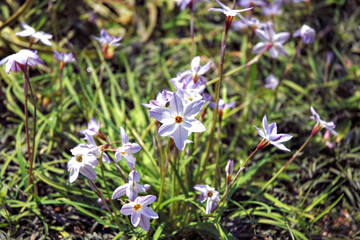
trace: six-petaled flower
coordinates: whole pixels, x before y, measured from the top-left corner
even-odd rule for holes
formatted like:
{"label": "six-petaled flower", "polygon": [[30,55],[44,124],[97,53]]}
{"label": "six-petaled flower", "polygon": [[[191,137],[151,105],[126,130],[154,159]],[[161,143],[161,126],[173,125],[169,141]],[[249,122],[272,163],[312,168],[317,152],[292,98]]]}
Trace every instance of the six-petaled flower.
{"label": "six-petaled flower", "polygon": [[26,71],[27,66],[33,66],[37,64],[42,65],[44,65],[44,62],[38,57],[37,52],[38,51],[33,51],[25,49],[23,49],[19,51],[19,52],[6,57],[0,61],[0,65],[3,65],[5,62],[6,64],[5,68],[8,75],[10,71],[17,72],[21,71],[19,70]]}
{"label": "six-petaled flower", "polygon": [[202,203],[207,200],[206,213],[206,214],[210,214],[216,207],[218,202],[220,201],[219,192],[214,189],[216,188],[213,188],[207,185],[195,185],[194,188],[196,191],[200,191],[200,202]]}
{"label": "six-petaled flower", "polygon": [[21,24],[24,29],[24,30],[17,32],[16,35],[22,37],[31,37],[33,40],[31,40],[30,45],[32,44],[32,41],[36,42],[35,43],[40,40],[43,44],[50,46],[51,46],[51,44],[50,40],[53,36],[52,35],[41,31],[37,32],[36,33],[35,29],[23,22]]}

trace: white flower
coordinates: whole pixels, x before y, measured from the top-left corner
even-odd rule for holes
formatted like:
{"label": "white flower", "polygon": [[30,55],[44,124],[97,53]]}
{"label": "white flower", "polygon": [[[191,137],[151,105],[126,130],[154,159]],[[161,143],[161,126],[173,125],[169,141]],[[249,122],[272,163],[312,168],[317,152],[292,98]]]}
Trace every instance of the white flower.
{"label": "white flower", "polygon": [[178,94],[185,104],[187,104],[193,101],[198,101],[203,99],[203,97],[202,97],[197,89],[183,89],[185,90],[179,89],[177,93]]}
{"label": "white flower", "polygon": [[70,150],[73,156],[69,161],[67,165],[68,171],[70,171],[70,177],[69,179],[70,183],[74,182],[78,177],[79,173],[80,173],[91,180],[95,180],[96,178],[96,174],[94,168],[98,163],[97,161],[97,157],[93,154],[90,148],[85,144],[80,144],[74,148]]}
{"label": "white flower", "polygon": [[288,56],[288,54],[286,50],[282,45],[286,42],[290,35],[288,32],[275,33],[271,23],[268,23],[264,30],[256,29],[255,33],[264,41],[262,42],[257,43],[253,48],[253,52],[254,54],[258,54],[268,50],[272,58],[277,58],[280,52],[281,55]]}
{"label": "white flower", "polygon": [[200,202],[202,203],[207,200],[206,213],[207,214],[209,214],[216,208],[217,204],[220,200],[220,199],[218,191],[215,190],[215,188],[211,188],[210,186],[206,185],[195,185],[194,188],[196,191],[200,191]]}
{"label": "white flower", "polygon": [[125,131],[124,128],[120,127],[120,132],[122,144],[122,146],[118,148],[115,154],[115,158],[116,162],[120,161],[122,158],[123,157],[125,158],[130,169],[134,169],[135,167],[136,158],[134,157],[134,153],[136,153],[141,150],[141,147],[136,143],[130,143],[128,137],[128,136]]}
{"label": "white flower", "polygon": [[18,52],[7,57],[6,57],[0,61],[0,65],[2,65],[6,62],[6,71],[7,75],[10,71],[17,72],[18,72],[25,69],[27,65],[32,66],[33,66],[37,64],[44,65],[44,62],[38,57],[37,52],[38,51],[33,51],[25,49],[23,49]]}
{"label": "white flower", "polygon": [[265,115],[262,122],[264,131],[260,129],[255,126],[259,135],[264,139],[265,139],[265,142],[263,141],[259,144],[258,149],[259,149],[268,145],[268,144],[272,144],[273,145],[279,149],[285,151],[290,151],[289,149],[285,147],[282,143],[283,142],[289,141],[292,137],[291,135],[287,134],[278,134],[277,131],[277,127],[276,123],[272,123],[268,126],[266,114]]}
{"label": "white flower", "polygon": [[60,53],[56,51],[54,51],[54,54],[55,58],[62,62],[68,63],[69,62],[74,62],[75,60],[75,58],[74,58],[72,53]]}
{"label": "white flower", "polygon": [[102,29],[100,35],[100,37],[92,36],[95,40],[96,40],[102,45],[116,46],[120,46],[120,43],[119,43],[122,39],[122,37],[118,38],[114,37],[115,36],[110,36],[105,29]]}
{"label": "white flower", "polygon": [[149,208],[147,206],[152,203],[156,200],[156,197],[152,195],[147,195],[149,196],[141,197],[137,197],[134,201],[127,204],[124,204],[122,208],[121,209],[121,213],[124,215],[131,215],[131,222],[135,228],[139,225],[139,226],[146,231],[149,231],[150,227],[150,223],[149,219],[156,219],[158,218],[158,214],[156,212]]}
{"label": "white flower", "polygon": [[191,70],[187,70],[183,72],[177,74],[177,77],[171,79],[171,80],[174,85],[176,89],[195,89],[199,91],[200,94],[205,88],[206,79],[203,75],[209,70],[212,64],[211,60],[206,64],[203,66],[200,65],[200,58],[201,57],[197,56],[192,59],[191,66]]}
{"label": "white flower", "polygon": [[194,101],[189,103],[184,106],[184,104],[181,99],[177,93],[175,93],[170,101],[170,109],[166,108],[155,108],[149,111],[150,115],[163,124],[160,128],[158,132],[160,136],[171,136],[174,140],[176,146],[181,152],[184,149],[187,138],[191,132],[202,132],[206,130],[204,126],[199,120],[195,119],[196,115],[200,112],[204,104],[204,101]]}
{"label": "white flower", "polygon": [[133,170],[132,170],[129,175],[129,183],[123,185],[115,189],[114,193],[113,191],[112,199],[115,199],[120,197],[126,194],[130,201],[134,201],[138,196],[138,193],[146,193],[146,192],[150,187],[150,185],[141,185],[137,183],[140,181],[140,175],[137,171]]}
{"label": "white flower", "polygon": [[94,136],[98,134],[99,133],[100,125],[100,119],[97,123],[94,117],[92,117],[90,122],[88,124],[88,128],[86,129],[80,130],[80,133],[84,134],[85,136],[83,139],[85,140],[88,138],[86,138],[86,134],[91,135],[89,136]]}
{"label": "white flower", "polygon": [[[309,118],[317,122],[321,128],[325,128],[329,130],[332,134],[337,136],[339,135],[335,130],[334,132],[335,126],[334,122],[327,122],[323,120],[320,119],[320,117],[313,107],[311,105],[310,111],[311,109],[312,116]],[[321,130],[320,128],[319,130]]]}
{"label": "white flower", "polygon": [[305,44],[313,43],[315,40],[315,34],[316,36],[315,30],[309,27],[309,26],[305,24],[293,34],[293,37],[298,37],[300,36]]}
{"label": "white flower", "polygon": [[264,87],[270,89],[274,90],[278,85],[279,84],[279,80],[272,74],[271,74],[265,78],[265,83]]}
{"label": "white flower", "polygon": [[24,30],[17,32],[16,35],[22,37],[30,37],[35,39],[35,43],[39,40],[44,44],[50,46],[51,46],[51,42],[49,40],[53,37],[52,35],[41,31],[37,32],[36,33],[35,29],[23,22],[21,24],[24,29]]}
{"label": "white flower", "polygon": [[224,13],[227,17],[235,17],[236,15],[238,16],[245,21],[245,20],[241,14],[239,13],[242,12],[247,11],[252,9],[252,7],[244,9],[238,10],[234,10],[228,7],[217,0],[216,1],[220,6],[222,8],[210,8],[209,11],[215,11]]}

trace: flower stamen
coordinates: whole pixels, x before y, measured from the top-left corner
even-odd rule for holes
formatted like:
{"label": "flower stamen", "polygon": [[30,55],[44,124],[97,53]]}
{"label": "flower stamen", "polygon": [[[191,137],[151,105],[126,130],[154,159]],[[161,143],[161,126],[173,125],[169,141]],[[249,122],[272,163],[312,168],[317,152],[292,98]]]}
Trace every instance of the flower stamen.
{"label": "flower stamen", "polygon": [[177,123],[181,123],[183,120],[184,119],[180,116],[176,116],[175,119],[176,124]]}
{"label": "flower stamen", "polygon": [[135,203],[134,208],[137,212],[140,208],[141,210],[141,204],[136,204]]}

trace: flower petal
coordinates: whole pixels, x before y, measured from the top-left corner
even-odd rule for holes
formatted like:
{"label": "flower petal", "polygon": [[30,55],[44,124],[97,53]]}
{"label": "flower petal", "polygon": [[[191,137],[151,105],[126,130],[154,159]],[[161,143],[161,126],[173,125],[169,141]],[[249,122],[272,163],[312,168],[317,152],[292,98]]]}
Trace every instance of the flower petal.
{"label": "flower petal", "polygon": [[278,148],[279,149],[285,151],[292,152],[282,144],[280,143],[271,142],[271,144]]}
{"label": "flower petal", "polygon": [[202,132],[206,131],[206,129],[205,127],[199,120],[195,119],[186,119],[181,126],[190,132]]}
{"label": "flower petal", "polygon": [[270,136],[270,130],[267,122],[267,118],[265,114],[262,121],[263,128],[265,132],[266,137],[267,136]]}
{"label": "flower petal", "polygon": [[269,42],[270,40],[268,35],[267,32],[264,31],[259,29],[256,29],[255,32],[257,36],[266,42]]}
{"label": "flower petal", "polygon": [[134,210],[134,203],[127,203],[129,204],[124,204],[121,209],[120,212],[124,215],[131,215]]}
{"label": "flower petal", "polygon": [[210,69],[212,65],[212,61],[209,61],[208,63],[201,67],[199,71],[198,70],[198,75],[202,75],[204,74]]}
{"label": "flower petal", "polygon": [[158,214],[154,211],[151,209],[147,207],[143,207],[141,210],[141,212],[145,217],[153,219],[157,219],[158,218]]}
{"label": "flower petal", "polygon": [[259,54],[265,51],[266,49],[267,44],[264,42],[260,42],[256,44],[253,48],[252,52],[255,54]]}
{"label": "flower petal", "polygon": [[129,184],[125,184],[121,186],[120,186],[114,190],[112,197],[112,199],[115,199],[120,197],[126,194],[126,189],[128,188]]}
{"label": "flower petal", "polygon": [[70,175],[69,182],[72,183],[78,178],[79,172],[79,168],[75,167],[73,167],[70,172]]}
{"label": "flower petal", "polygon": [[129,141],[128,136],[125,131],[123,127],[120,127],[120,131],[121,139],[123,145],[127,144]]}
{"label": "flower petal", "polygon": [[174,132],[171,137],[173,138],[176,146],[179,150],[179,151],[183,151],[183,150],[185,146],[185,141],[187,140],[188,136],[189,135],[187,130],[186,129],[182,127],[178,127]]}
{"label": "flower petal", "polygon": [[140,198],[139,203],[145,206],[146,206],[152,203],[157,199],[156,196],[152,195],[148,195],[144,197],[142,197]]}
{"label": "flower petal", "polygon": [[80,173],[86,177],[91,180],[96,180],[96,174],[93,166],[91,165],[86,165],[88,164],[84,165],[81,169],[80,167]]}
{"label": "flower petal", "polygon": [[146,231],[149,231],[150,227],[150,220],[144,216],[141,216],[139,224],[140,227]]}
{"label": "flower petal", "polygon": [[290,33],[286,32],[279,32],[281,33],[277,33],[274,37],[274,41],[273,39],[274,42],[279,42],[277,43],[283,44],[287,41],[290,36]]}
{"label": "flower petal", "polygon": [[254,126],[256,129],[259,135],[263,138],[265,138],[265,134],[263,130],[258,128],[255,126]]}
{"label": "flower petal", "polygon": [[161,136],[168,136],[172,134],[173,134],[173,133],[179,126],[179,124],[172,123],[174,124],[163,124],[159,129],[158,135],[159,134]]}
{"label": "flower petal", "polygon": [[275,48],[277,52],[278,52],[284,56],[287,56],[285,57],[289,56],[288,52],[286,50],[283,45],[279,43],[275,43],[273,47],[274,48]]}
{"label": "flower petal", "polygon": [[191,69],[193,73],[197,72],[200,68],[200,56],[197,56],[193,58],[191,62]]}
{"label": "flower petal", "polygon": [[150,110],[149,109],[149,114],[155,119],[163,123],[174,123],[175,121],[176,120],[172,117],[172,113],[170,109],[166,108],[154,108]]}
{"label": "flower petal", "polygon": [[138,211],[133,211],[131,215],[131,222],[135,228],[136,227],[137,227],[140,221],[141,215]]}
{"label": "flower petal", "polygon": [[187,119],[196,117],[196,116],[202,109],[205,103],[205,101],[201,100],[197,100],[199,101],[193,101],[186,105],[184,111],[184,117],[188,118]]}
{"label": "flower petal", "polygon": [[173,115],[183,115],[184,109],[182,101],[180,97],[176,92],[171,99],[170,102],[170,108]]}

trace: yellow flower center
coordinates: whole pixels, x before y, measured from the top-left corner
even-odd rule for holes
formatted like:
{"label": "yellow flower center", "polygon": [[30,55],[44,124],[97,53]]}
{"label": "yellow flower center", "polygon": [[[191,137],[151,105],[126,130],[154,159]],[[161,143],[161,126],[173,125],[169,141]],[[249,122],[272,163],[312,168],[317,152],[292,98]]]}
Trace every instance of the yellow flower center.
{"label": "yellow flower center", "polygon": [[180,116],[176,116],[175,119],[176,123],[181,123],[183,120],[184,119]]}
{"label": "yellow flower center", "polygon": [[137,212],[140,208],[141,210],[141,204],[136,204],[135,206],[134,204],[134,208]]}
{"label": "yellow flower center", "polygon": [[75,158],[77,162],[81,163],[82,161],[82,156],[81,155],[77,155]]}
{"label": "yellow flower center", "polygon": [[191,97],[188,98],[189,101],[193,101],[193,98]]}

